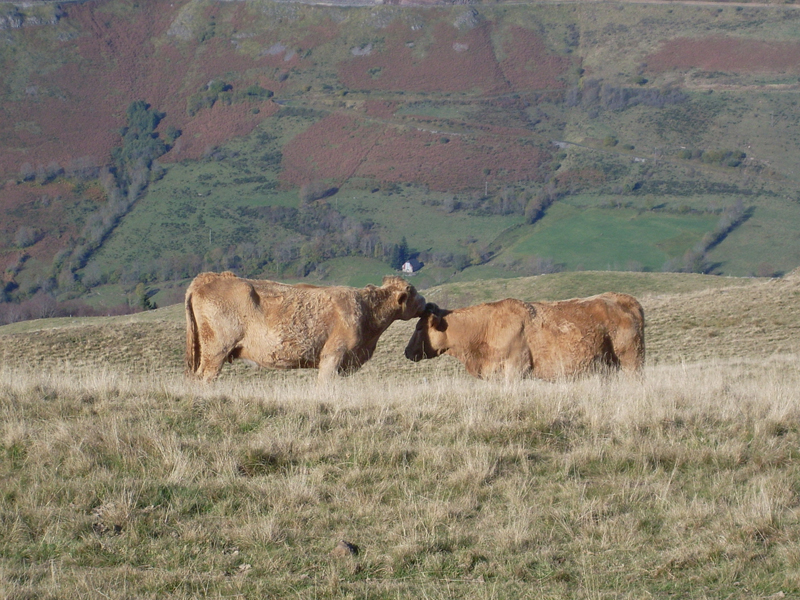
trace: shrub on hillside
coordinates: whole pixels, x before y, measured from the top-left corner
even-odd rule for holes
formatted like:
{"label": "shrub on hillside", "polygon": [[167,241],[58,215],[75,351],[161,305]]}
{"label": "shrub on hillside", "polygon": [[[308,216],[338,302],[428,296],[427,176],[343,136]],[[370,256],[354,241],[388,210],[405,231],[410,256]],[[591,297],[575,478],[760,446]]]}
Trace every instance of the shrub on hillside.
{"label": "shrub on hillside", "polygon": [[14,243],[17,247],[24,248],[28,247],[36,243],[42,237],[42,233],[32,228],[24,225],[18,228],[14,238]]}
{"label": "shrub on hillside", "polygon": [[332,196],[338,192],[338,188],[327,185],[325,182],[316,180],[307,183],[302,186],[299,191],[300,205],[304,206],[321,199]]}
{"label": "shrub on hillside", "polygon": [[[158,125],[165,115],[157,111],[142,100],[131,102],[126,112],[127,124],[121,131],[122,139],[122,145],[112,150],[112,158],[117,168],[118,175],[126,186],[134,179],[133,172],[144,170],[149,170],[153,161],[164,154],[169,149],[165,141],[161,139],[155,131]],[[170,133],[173,137],[178,135],[178,130],[173,128]]]}
{"label": "shrub on hillside", "polygon": [[187,100],[187,114],[194,117],[201,109],[213,107],[218,102],[229,105],[235,102],[248,101],[262,101],[273,97],[273,92],[264,88],[257,84],[253,84],[241,91],[234,91],[233,86],[222,80],[212,80],[199,92],[190,96]]}
{"label": "shrub on hillside", "polygon": [[582,86],[577,86],[567,91],[564,102],[569,108],[580,105],[587,110],[596,110],[600,108],[613,111],[620,111],[639,105],[657,108],[684,103],[689,100],[689,95],[676,88],[666,88],[662,89],[652,88],[628,88],[604,83],[602,79],[590,79],[583,81]]}

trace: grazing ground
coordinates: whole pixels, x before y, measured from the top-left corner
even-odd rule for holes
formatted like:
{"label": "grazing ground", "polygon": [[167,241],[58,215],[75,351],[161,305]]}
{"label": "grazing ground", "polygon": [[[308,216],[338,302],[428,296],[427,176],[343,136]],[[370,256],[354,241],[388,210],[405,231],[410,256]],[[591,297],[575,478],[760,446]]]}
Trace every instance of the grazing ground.
{"label": "grazing ground", "polygon": [[[226,366],[219,381],[207,387],[182,378],[182,306],[124,317],[28,322],[0,328],[0,596],[11,598],[194,598],[198,597],[299,598],[639,598],[644,597],[717,598],[790,597],[800,594],[800,487],[800,396],[800,279],[795,273],[778,280],[746,280],[670,275],[576,273],[426,289],[429,299],[452,306],[511,295],[532,300],[595,293],[601,287],[637,292],[647,312],[648,365],[642,378],[592,378],[559,382],[483,382],[468,377],[448,356],[414,365],[400,353],[414,323],[395,324],[384,337],[375,358],[357,375],[320,389],[311,372],[253,371],[237,364]],[[357,555],[337,546],[342,539],[358,547]]]}

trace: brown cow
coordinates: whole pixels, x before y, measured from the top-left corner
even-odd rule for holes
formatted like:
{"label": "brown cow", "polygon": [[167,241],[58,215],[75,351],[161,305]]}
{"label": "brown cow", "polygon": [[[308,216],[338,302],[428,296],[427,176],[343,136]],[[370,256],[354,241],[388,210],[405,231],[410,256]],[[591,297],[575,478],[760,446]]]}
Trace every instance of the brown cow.
{"label": "brown cow", "polygon": [[526,303],[512,298],[450,311],[428,304],[404,353],[409,360],[417,361],[446,353],[460,360],[470,374],[480,378],[503,376],[507,378],[533,377],[547,380],[610,368],[636,372],[643,367],[645,354],[643,309],[635,298],[626,294],[606,293],[588,298],[551,302]]}
{"label": "brown cow", "polygon": [[397,319],[408,320],[420,316],[425,308],[425,300],[410,284],[398,277],[385,277],[381,288],[370,285],[362,289],[346,287],[321,287],[303,284],[291,285],[265,280],[242,279],[230,272],[220,273],[203,273],[197,276],[186,291],[185,302],[187,325],[186,348],[187,372],[209,382],[218,375],[225,360],[245,359],[264,367],[283,368],[318,368],[320,382],[334,375],[355,372],[373,355],[380,335]]}

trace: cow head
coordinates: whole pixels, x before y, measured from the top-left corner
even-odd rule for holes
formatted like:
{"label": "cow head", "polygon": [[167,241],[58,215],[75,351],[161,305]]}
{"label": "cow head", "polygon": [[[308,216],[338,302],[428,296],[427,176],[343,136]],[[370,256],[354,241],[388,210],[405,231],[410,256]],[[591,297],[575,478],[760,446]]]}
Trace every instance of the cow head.
{"label": "cow head", "polygon": [[383,288],[391,290],[398,307],[398,318],[402,320],[409,320],[423,314],[426,305],[424,297],[418,293],[414,286],[410,284],[401,278],[393,276],[388,276],[383,279]]}
{"label": "cow head", "polygon": [[417,362],[424,359],[435,358],[447,350],[447,324],[443,317],[447,314],[434,303],[428,303],[416,326],[415,330],[405,350],[405,355],[407,359]]}

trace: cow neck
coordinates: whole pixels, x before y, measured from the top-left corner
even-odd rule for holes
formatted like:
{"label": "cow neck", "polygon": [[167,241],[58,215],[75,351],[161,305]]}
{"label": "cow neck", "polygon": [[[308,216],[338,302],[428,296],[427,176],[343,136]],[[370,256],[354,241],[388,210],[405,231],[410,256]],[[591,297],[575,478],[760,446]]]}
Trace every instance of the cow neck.
{"label": "cow neck", "polygon": [[446,325],[447,352],[452,355],[456,353],[462,355],[470,349],[476,338],[480,339],[485,335],[484,324],[472,318],[472,307],[460,309],[443,311],[440,316]]}
{"label": "cow neck", "polygon": [[392,299],[395,290],[381,287],[372,289],[366,288],[359,290],[359,296],[366,309],[365,313],[373,315],[372,319],[368,319],[368,328],[378,334],[384,331],[396,320],[398,313],[398,306],[393,306]]}

